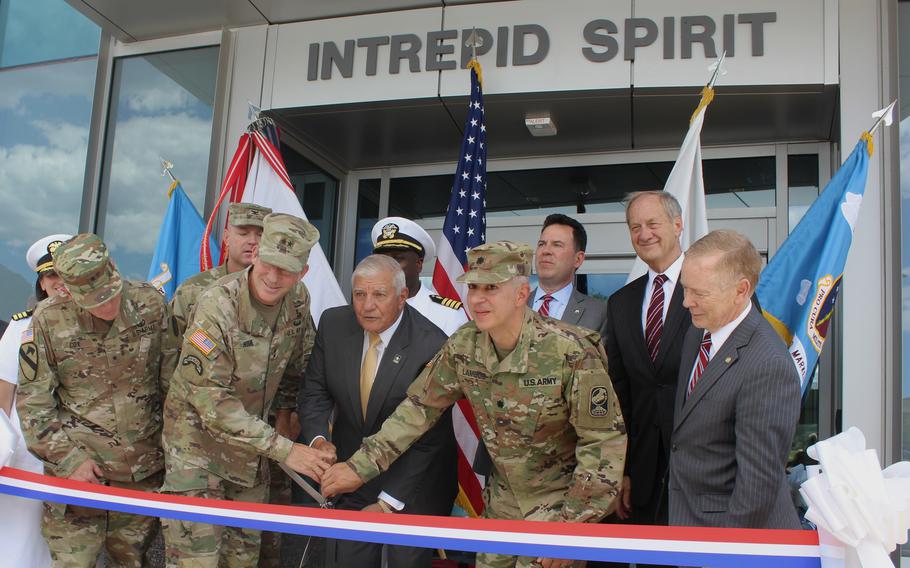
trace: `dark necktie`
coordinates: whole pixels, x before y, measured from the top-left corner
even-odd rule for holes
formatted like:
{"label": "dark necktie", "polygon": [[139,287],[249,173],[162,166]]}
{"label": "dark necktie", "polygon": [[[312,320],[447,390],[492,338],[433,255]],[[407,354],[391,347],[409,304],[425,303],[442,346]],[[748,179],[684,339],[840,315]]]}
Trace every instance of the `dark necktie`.
{"label": "dark necktie", "polygon": [[663,326],[663,312],[665,296],[663,286],[668,279],[664,274],[658,274],[653,281],[652,293],[646,316],[646,341],[648,349],[652,362],[656,361],[659,349]]}
{"label": "dark necktie", "polygon": [[549,294],[545,294],[542,298],[542,302],[537,312],[542,316],[549,316],[549,308],[550,302],[553,300],[553,296]]}
{"label": "dark necktie", "polygon": [[703,373],[709,362],[709,356],[712,345],[711,333],[706,331],[703,337],[693,373],[686,392],[686,399],[694,392],[696,385]]}

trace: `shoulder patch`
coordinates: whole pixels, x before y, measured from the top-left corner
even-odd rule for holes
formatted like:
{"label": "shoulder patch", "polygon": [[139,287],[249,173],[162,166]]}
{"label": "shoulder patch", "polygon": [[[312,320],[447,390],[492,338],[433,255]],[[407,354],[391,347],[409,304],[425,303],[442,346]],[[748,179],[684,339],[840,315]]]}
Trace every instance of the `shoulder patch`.
{"label": "shoulder patch", "polygon": [[202,329],[197,329],[186,339],[190,343],[206,356],[210,354],[216,349],[217,345],[213,339]]}
{"label": "shoulder patch", "polygon": [[32,308],[28,310],[19,312],[12,315],[11,318],[12,321],[19,321],[31,317],[34,311]]}
{"label": "shoulder patch", "polygon": [[30,326],[29,328],[25,330],[21,333],[20,340],[21,344],[32,342],[34,337],[33,330]]}
{"label": "shoulder patch", "polygon": [[459,301],[443,297],[442,296],[433,294],[429,296],[433,302],[456,310],[461,309],[463,304]]}

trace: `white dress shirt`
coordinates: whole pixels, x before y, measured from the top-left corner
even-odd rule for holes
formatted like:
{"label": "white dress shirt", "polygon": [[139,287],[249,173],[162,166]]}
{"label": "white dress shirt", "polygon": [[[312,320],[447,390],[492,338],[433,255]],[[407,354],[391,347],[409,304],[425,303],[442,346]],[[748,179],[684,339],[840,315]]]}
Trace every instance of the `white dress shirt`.
{"label": "white dress shirt", "polygon": [[[555,292],[550,293],[553,299],[550,302],[548,307],[549,311],[549,317],[559,320],[563,318],[562,317],[573,292],[573,285],[571,282]],[[538,311],[543,303],[543,296],[547,294],[539,285],[536,290],[534,301],[531,308],[535,311]]]}
{"label": "white dress shirt", "polygon": [[[663,282],[664,297],[662,321],[666,322],[666,317],[671,299],[676,285],[679,279],[684,256],[682,253],[663,273],[668,278]],[[648,278],[643,299],[641,320],[642,324],[642,329],[647,335],[647,313],[653,293],[653,284],[655,279],[659,273],[649,268],[648,273]]]}

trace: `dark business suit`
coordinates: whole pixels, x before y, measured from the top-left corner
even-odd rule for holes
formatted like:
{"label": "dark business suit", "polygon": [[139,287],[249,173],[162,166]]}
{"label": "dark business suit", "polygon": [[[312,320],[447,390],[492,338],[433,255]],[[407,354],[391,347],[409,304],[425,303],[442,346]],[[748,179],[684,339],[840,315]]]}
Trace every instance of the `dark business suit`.
{"label": "dark business suit", "polygon": [[[656,361],[651,362],[642,325],[642,311],[646,296],[650,299],[647,273],[614,293],[607,303],[606,348],[611,379],[622,409],[629,441],[624,474],[630,477],[632,490],[630,517],[624,522],[632,524],[666,525],[668,521],[666,486],[676,387],[683,339],[691,324],[689,312],[683,305],[683,290],[678,281],[670,297]],[[618,563],[589,563],[589,567],[626,566]],[[615,515],[607,522],[619,522]]]}
{"label": "dark business suit", "polygon": [[692,327],[684,340],[675,407],[674,428],[671,441],[669,511],[671,525],[692,526],[795,529],[801,528],[786,483],[785,465],[800,411],[800,390],[797,372],[784,344],[757,309],[753,308],[711,359],[691,396],[686,401],[685,392],[703,335],[703,330]]}
{"label": "dark business suit", "polygon": [[647,274],[623,287],[609,298],[606,348],[608,355],[610,374],[623,411],[629,440],[629,447],[625,470],[632,482],[633,521],[637,523],[654,524],[666,524],[665,476],[667,469],[673,420],[673,412],[683,339],[691,324],[689,312],[683,305],[683,290],[678,281],[670,297],[656,360],[651,361],[642,326],[642,310],[646,297],[650,298]]}
{"label": "dark business suit", "polygon": [[[405,305],[401,322],[382,354],[371,391],[365,421],[362,414],[359,381],[364,333],[355,317],[353,308],[345,305],[323,312],[300,396],[299,409],[303,438],[307,442],[320,435],[329,438],[327,424],[334,408],[335,416],[331,439],[337,449],[339,462],[346,460],[359,449],[363,438],[376,433],[406,395],[406,390],[447,339],[444,333],[410,306]],[[358,510],[376,501],[382,490],[406,505],[402,513],[437,515],[450,515],[456,491],[456,452],[450,412],[386,471],[354,492],[340,497],[335,505],[340,509]],[[380,565],[381,545],[338,540],[335,561],[338,566],[376,567]],[[389,548],[389,566],[430,566],[432,550],[394,546]]]}
{"label": "dark business suit", "polygon": [[[564,322],[598,332],[603,340],[606,332],[607,320],[607,307],[605,302],[579,292],[573,285],[572,293],[560,320]],[[537,290],[535,289],[529,298],[528,305],[533,309]]]}

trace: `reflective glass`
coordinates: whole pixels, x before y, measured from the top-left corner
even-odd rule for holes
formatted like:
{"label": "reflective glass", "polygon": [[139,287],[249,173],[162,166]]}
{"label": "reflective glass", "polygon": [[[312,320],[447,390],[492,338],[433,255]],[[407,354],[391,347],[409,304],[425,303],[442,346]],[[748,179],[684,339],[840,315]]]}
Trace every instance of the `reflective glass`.
{"label": "reflective glass", "polygon": [[101,28],[62,0],[0,0],[0,67],[16,66],[40,62],[81,57],[98,54]]}
{"label": "reflective glass", "polygon": [[281,144],[281,153],[293,187],[308,219],[320,231],[320,244],[331,266],[334,256],[334,238],[337,204],[338,180],[328,174],[287,145]]}
{"label": "reflective glass", "polygon": [[[899,24],[899,55],[900,67],[899,71],[900,91],[899,115],[901,212],[902,296],[902,394],[902,460],[910,460],[910,2],[898,2]],[[910,554],[910,546],[904,545],[904,554]]]}
{"label": "reflective glass", "polygon": [[[381,181],[377,179],[365,179],[359,181],[357,213],[357,227],[355,251],[355,265],[372,253],[372,245],[371,234],[372,228],[379,219],[379,202]],[[397,215],[393,213],[389,215]]]}
{"label": "reflective glass", "polygon": [[207,177],[218,54],[218,46],[119,59],[115,62],[111,114],[109,118],[102,183],[102,206],[98,228],[121,269],[128,278],[143,280],[147,278],[161,223],[168,204],[167,190],[170,182],[161,176],[161,157],[175,164],[173,172],[197,209],[203,211]]}
{"label": "reflective glass", "polygon": [[[623,211],[622,200],[630,192],[662,188],[673,166],[672,162],[644,163],[492,172],[488,173],[487,211],[488,217],[550,214],[558,212],[567,214]],[[708,208],[775,207],[775,157],[755,157],[706,160],[703,165]],[[390,214],[423,219],[443,216],[448,203],[452,181],[451,174],[430,176],[395,178],[390,183]]]}
{"label": "reflective glass", "polygon": [[86,152],[97,62],[95,56],[80,60],[0,70],[0,171],[3,179],[0,185],[0,197],[4,210],[4,221],[0,225],[0,319],[8,319],[9,314],[26,309],[27,300],[34,290],[35,276],[26,265],[25,252],[33,242],[50,233],[77,233],[85,171]]}
{"label": "reflective glass", "polygon": [[787,173],[788,179],[789,209],[788,213],[789,221],[789,232],[793,230],[819,194],[818,163],[818,154],[788,156],[788,168]]}

